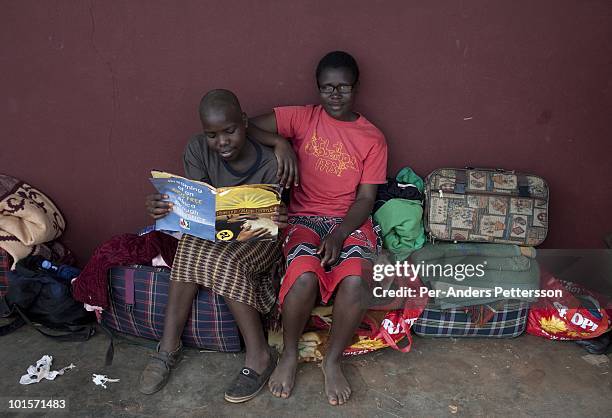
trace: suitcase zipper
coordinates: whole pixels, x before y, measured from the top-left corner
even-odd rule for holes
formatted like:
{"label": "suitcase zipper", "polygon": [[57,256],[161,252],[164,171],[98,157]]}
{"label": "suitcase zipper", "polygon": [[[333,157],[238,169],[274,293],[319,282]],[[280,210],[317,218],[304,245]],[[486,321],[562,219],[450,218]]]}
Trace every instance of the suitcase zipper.
{"label": "suitcase zipper", "polygon": [[475,194],[480,195],[490,195],[499,196],[516,197],[526,199],[535,199],[546,200],[546,197],[536,196],[522,197],[516,192],[508,193],[489,191],[476,190],[466,189],[466,193],[455,193],[452,191],[445,191],[441,189],[433,190],[433,192],[438,192],[440,198],[444,198],[443,193],[458,195],[464,196],[465,195],[471,195]]}

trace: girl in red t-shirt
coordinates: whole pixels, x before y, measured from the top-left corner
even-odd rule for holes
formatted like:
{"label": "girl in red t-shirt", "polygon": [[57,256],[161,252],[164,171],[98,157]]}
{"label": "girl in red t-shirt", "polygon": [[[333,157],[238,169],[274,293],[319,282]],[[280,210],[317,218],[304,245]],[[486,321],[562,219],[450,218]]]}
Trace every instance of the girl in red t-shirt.
{"label": "girl in red t-shirt", "polygon": [[327,351],[322,366],[328,400],[333,405],[344,404],[349,398],[352,390],[341,369],[342,353],[349,344],[364,315],[372,295],[371,290],[372,276],[367,274],[380,248],[380,242],[370,219],[378,184],[386,183],[387,147],[383,134],[363,116],[352,110],[359,83],[359,70],[353,56],[337,50],[322,58],[315,72],[321,105],[277,107],[273,112],[252,119],[248,131],[250,137],[274,148],[279,162],[279,177],[282,185],[293,186],[289,208],[289,226],[283,236],[283,251],[288,266],[279,295],[282,312],[284,351],[269,382],[269,388],[276,397],[288,398],[293,388],[298,358],[298,341],[317,301],[327,304],[334,295],[332,327]]}

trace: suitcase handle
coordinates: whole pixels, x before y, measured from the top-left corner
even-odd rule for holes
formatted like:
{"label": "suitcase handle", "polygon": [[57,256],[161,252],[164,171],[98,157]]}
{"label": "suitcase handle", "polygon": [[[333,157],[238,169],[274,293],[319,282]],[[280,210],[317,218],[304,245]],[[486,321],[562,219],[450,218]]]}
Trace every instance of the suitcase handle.
{"label": "suitcase handle", "polygon": [[[526,176],[522,174],[516,174],[514,170],[510,171],[505,170],[500,168],[493,169],[477,168],[466,166],[464,170],[473,170],[494,171],[499,173],[510,174],[516,175],[518,184],[519,197],[526,198],[532,197],[529,190],[529,184],[528,180]],[[456,180],[455,186],[453,192],[457,194],[465,194],[466,190],[467,178],[466,172],[458,170]]]}
{"label": "suitcase handle", "polygon": [[493,171],[503,173],[515,174],[515,170],[506,170],[502,168],[487,168],[479,167],[465,166],[464,169],[469,170],[474,170]]}
{"label": "suitcase handle", "polygon": [[135,275],[134,269],[127,269],[125,276],[125,308],[127,312],[132,312],[135,302],[135,294],[134,273]]}

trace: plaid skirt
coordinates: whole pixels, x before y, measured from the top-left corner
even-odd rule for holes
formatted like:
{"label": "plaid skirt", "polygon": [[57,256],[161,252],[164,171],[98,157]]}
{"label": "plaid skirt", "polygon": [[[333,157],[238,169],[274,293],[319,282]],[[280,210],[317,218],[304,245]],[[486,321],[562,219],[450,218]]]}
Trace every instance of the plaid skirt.
{"label": "plaid skirt", "polygon": [[213,242],[184,234],[180,240],[172,267],[170,279],[181,282],[195,283],[210,289],[217,294],[229,299],[246,304],[253,307],[263,314],[269,312],[275,302],[276,297],[272,282],[275,264],[281,259],[280,243],[276,241],[230,242]]}

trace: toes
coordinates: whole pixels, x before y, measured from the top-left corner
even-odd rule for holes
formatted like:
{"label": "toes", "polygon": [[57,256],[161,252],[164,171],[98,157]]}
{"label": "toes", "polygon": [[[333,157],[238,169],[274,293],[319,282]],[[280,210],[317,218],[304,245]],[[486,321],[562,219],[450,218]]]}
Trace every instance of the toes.
{"label": "toes", "polygon": [[350,397],[352,392],[350,388],[347,388],[344,393],[345,401],[348,401]]}
{"label": "toes", "polygon": [[289,397],[291,393],[291,389],[292,388],[287,385],[282,383],[271,382],[268,384],[270,392],[276,397],[283,398],[285,399]]}
{"label": "toes", "polygon": [[282,388],[281,385],[280,385],[276,383],[271,383],[269,386],[271,393],[276,397],[280,397]]}
{"label": "toes", "polygon": [[328,400],[331,405],[338,405],[339,401],[337,395],[335,394],[332,394],[328,395]]}

